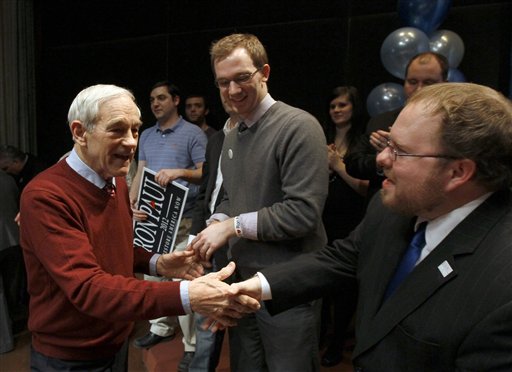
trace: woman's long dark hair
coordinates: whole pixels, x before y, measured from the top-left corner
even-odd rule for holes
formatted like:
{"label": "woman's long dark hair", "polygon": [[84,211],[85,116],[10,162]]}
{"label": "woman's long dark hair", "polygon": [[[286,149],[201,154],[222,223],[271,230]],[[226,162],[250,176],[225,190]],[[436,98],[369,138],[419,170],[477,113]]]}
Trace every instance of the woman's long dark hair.
{"label": "woman's long dark hair", "polygon": [[327,114],[327,119],[324,123],[324,131],[328,145],[334,142],[336,134],[336,127],[332,121],[329,114],[330,106],[331,101],[340,96],[348,96],[349,101],[352,103],[353,109],[351,120],[351,129],[347,132],[348,146],[350,148],[364,132],[364,126],[362,118],[362,104],[358,90],[352,86],[338,86],[332,90],[330,95],[326,98]]}

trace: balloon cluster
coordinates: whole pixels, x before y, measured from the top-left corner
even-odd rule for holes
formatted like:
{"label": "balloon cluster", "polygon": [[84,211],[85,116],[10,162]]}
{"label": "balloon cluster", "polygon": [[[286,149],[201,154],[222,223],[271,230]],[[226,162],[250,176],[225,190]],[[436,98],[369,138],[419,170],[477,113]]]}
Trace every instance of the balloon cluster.
{"label": "balloon cluster", "polygon": [[[401,79],[405,79],[406,67],[412,57],[420,53],[430,51],[438,53],[446,57],[449,63],[448,81],[464,82],[465,78],[462,72],[457,69],[464,55],[464,44],[461,38],[455,32],[448,30],[441,30],[435,31],[445,19],[451,4],[452,0],[398,0],[398,15],[406,26],[395,30],[386,37],[381,47],[380,54],[383,65],[390,74]],[[394,83],[385,83],[379,85],[372,90],[367,99],[367,107],[370,116],[402,107],[406,98],[402,86]]]}

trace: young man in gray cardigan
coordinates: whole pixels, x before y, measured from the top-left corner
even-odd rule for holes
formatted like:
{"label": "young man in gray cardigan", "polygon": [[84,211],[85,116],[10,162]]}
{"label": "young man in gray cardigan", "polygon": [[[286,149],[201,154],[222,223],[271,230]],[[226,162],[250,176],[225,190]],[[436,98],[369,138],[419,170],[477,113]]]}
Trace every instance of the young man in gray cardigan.
{"label": "young man in gray cardigan", "polygon": [[[208,228],[199,233],[191,246],[203,259],[207,259],[224,244],[229,243],[231,259],[236,261],[238,280],[247,279],[258,271],[275,263],[284,262],[302,253],[318,249],[327,243],[321,217],[327,191],[328,174],[325,138],[318,120],[304,111],[274,100],[268,93],[267,82],[269,78],[270,68],[264,47],[253,34],[233,34],[214,43],[210,51],[213,70],[222,98],[229,102],[240,116],[239,130],[231,132],[226,136],[222,151],[221,171],[224,177],[225,198],[210,219]],[[318,369],[318,347],[314,309],[311,303],[303,303],[274,318],[263,308],[252,316],[242,319],[232,331],[237,344],[231,349],[231,366],[232,370],[309,371]]]}

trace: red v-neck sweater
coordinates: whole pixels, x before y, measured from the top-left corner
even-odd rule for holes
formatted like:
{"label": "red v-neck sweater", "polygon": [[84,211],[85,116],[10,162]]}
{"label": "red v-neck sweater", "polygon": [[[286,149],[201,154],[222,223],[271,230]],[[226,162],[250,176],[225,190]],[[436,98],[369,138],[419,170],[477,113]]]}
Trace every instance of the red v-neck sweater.
{"label": "red v-neck sweater", "polygon": [[73,171],[65,161],[61,161],[31,181],[24,190],[21,200],[21,241],[27,269],[30,298],[29,328],[32,332],[33,346],[38,352],[54,358],[76,360],[90,360],[113,356],[129,336],[134,320],[157,318],[166,315],[178,315],[184,313],[179,294],[179,282],[165,282],[161,283],[139,280],[134,277],[134,270],[147,273],[151,254],[141,248],[133,249],[132,219],[127,187],[124,178],[116,178],[116,196],[112,197]]}

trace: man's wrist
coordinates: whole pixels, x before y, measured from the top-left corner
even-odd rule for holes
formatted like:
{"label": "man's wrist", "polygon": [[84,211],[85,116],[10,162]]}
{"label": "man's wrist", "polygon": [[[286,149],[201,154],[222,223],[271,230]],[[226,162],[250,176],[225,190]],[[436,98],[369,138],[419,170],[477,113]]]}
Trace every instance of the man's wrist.
{"label": "man's wrist", "polygon": [[149,272],[151,276],[159,276],[157,268],[158,259],[160,258],[161,254],[154,254],[151,258],[149,264]]}
{"label": "man's wrist", "polygon": [[243,235],[243,233],[240,218],[239,216],[235,216],[233,220],[233,227],[234,225],[235,235],[238,237],[242,237]]}
{"label": "man's wrist", "polygon": [[189,291],[189,286],[190,282],[186,280],[182,280],[181,282],[180,280],[180,296],[183,308],[186,314],[190,314],[193,312],[191,307]]}
{"label": "man's wrist", "polygon": [[268,281],[264,275],[260,272],[255,273],[255,277],[259,279],[261,293],[260,291],[260,297],[262,301],[270,300],[272,299],[272,295],[270,285]]}

